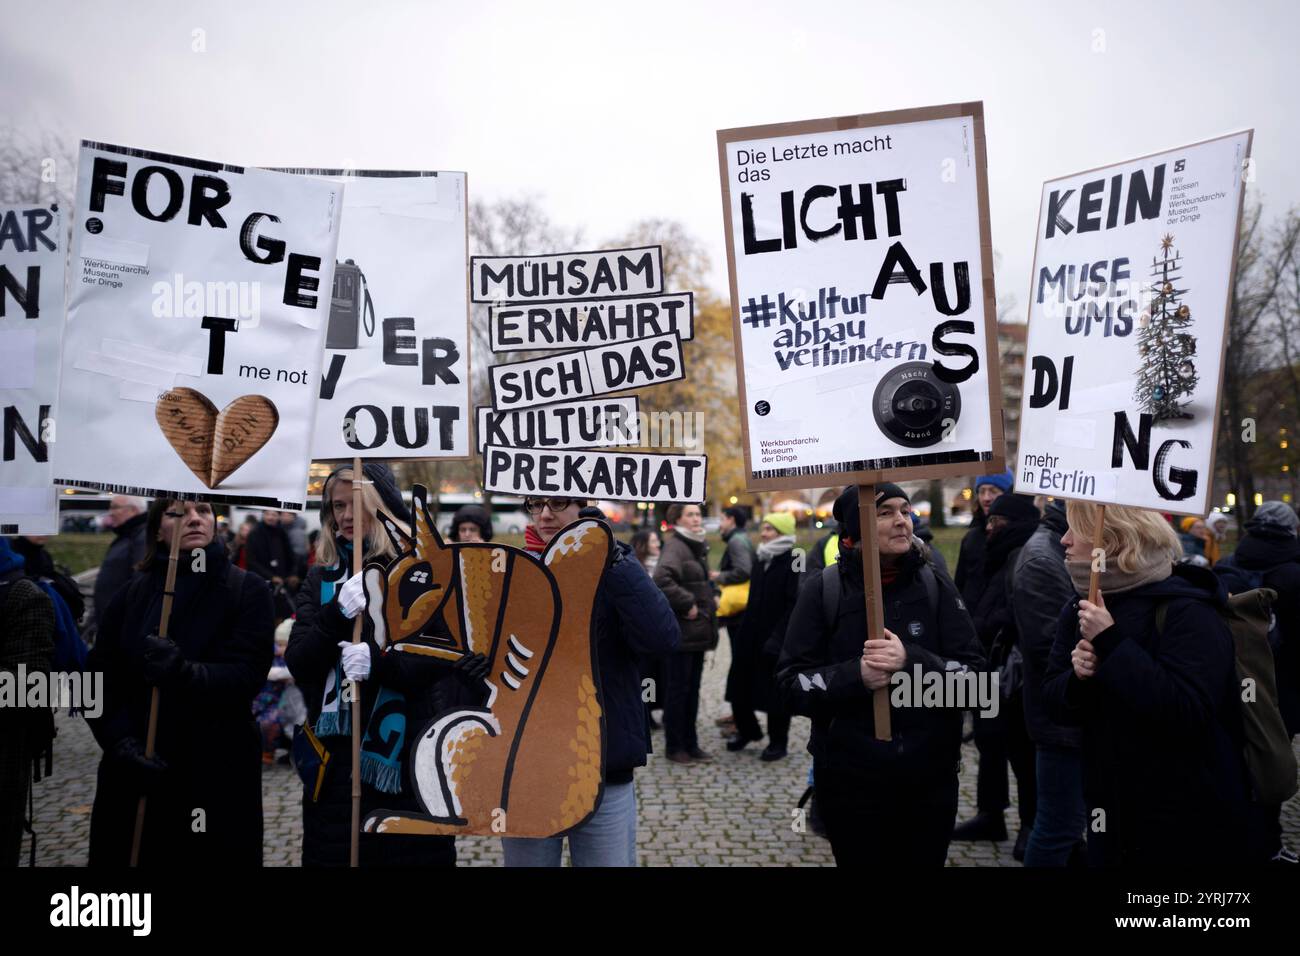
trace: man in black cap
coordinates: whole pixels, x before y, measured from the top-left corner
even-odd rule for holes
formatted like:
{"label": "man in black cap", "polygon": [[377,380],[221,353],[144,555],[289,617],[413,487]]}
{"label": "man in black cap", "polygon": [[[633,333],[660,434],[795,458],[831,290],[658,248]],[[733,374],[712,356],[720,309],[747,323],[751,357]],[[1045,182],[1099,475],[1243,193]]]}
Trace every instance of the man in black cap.
{"label": "man in black cap", "polygon": [[972,673],[984,669],[984,659],[971,621],[952,582],[934,572],[913,542],[910,499],[898,485],[887,483],[875,486],[876,552],[868,557],[880,562],[885,632],[880,638],[868,641],[857,486],[847,487],[833,506],[841,531],[839,561],[805,583],[793,612],[778,667],[778,683],[793,712],[813,718],[809,750],[814,755],[816,798],[838,866],[885,862],[942,867],[956,814],[961,736],[961,702],[944,699],[939,706],[892,706],[890,741],[875,740],[872,693],[926,674]]}

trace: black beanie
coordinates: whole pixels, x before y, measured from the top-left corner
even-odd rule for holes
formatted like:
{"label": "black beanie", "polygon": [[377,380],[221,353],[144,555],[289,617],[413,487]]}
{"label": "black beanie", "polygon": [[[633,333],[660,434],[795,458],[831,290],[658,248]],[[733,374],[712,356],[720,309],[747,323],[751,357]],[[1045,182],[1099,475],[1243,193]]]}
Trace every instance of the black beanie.
{"label": "black beanie", "polygon": [[1034,498],[1028,495],[1012,493],[1004,493],[994,500],[989,510],[989,517],[1002,516],[1013,522],[1022,521],[1038,522],[1040,513],[1034,502]]}
{"label": "black beanie", "polygon": [[[839,532],[841,536],[856,542],[861,541],[861,530],[859,510],[859,494],[857,485],[851,485],[846,487],[835,502],[832,511],[833,516],[840,526]],[[910,502],[910,498],[899,485],[889,482],[875,485],[875,501],[876,505],[893,498],[900,498]]]}

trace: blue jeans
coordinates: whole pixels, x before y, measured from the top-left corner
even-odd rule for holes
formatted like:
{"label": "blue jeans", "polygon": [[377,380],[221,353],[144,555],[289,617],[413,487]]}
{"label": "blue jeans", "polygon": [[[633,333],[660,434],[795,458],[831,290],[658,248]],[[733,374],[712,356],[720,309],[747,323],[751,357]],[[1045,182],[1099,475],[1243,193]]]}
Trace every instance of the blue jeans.
{"label": "blue jeans", "polygon": [[[601,802],[591,819],[567,834],[573,865],[577,867],[636,867],[636,835],[637,809],[634,782],[623,784],[605,785]],[[502,838],[504,860],[506,867],[560,867],[565,836],[547,838]]]}
{"label": "blue jeans", "polygon": [[1033,827],[1027,843],[1024,865],[1028,867],[1065,867],[1072,852],[1081,839],[1088,819],[1083,790],[1082,756],[1078,750],[1038,744],[1036,769],[1037,789],[1037,808]]}

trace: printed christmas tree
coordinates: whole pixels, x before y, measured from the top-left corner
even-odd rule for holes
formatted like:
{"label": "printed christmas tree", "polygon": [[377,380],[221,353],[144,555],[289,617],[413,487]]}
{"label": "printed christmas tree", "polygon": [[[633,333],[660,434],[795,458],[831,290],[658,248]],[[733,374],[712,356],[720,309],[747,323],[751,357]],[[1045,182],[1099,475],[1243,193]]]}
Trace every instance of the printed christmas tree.
{"label": "printed christmas tree", "polygon": [[1189,290],[1180,287],[1181,255],[1173,250],[1174,237],[1166,233],[1161,242],[1161,257],[1152,259],[1153,292],[1148,307],[1138,318],[1138,350],[1140,361],[1134,395],[1142,410],[1153,415],[1154,421],[1192,418],[1185,409],[1198,382],[1198,372],[1193,361],[1196,351],[1196,338],[1189,332],[1192,320],[1190,309],[1181,299]]}

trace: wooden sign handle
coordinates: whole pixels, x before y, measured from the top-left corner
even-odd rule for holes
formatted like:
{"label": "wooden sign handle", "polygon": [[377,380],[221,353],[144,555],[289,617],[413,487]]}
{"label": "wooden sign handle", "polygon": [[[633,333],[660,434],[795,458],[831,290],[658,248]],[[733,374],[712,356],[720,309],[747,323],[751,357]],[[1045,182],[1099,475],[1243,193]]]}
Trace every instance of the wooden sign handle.
{"label": "wooden sign handle", "polygon": [[[859,497],[860,543],[862,558],[868,639],[883,639],[884,631],[881,576],[876,522],[875,485],[860,485],[858,489]],[[873,707],[875,734],[877,740],[888,741],[892,739],[891,718],[888,687],[873,691]]]}
{"label": "wooden sign handle", "polygon": [[1096,552],[1102,549],[1102,563],[1103,567],[1105,559],[1103,544],[1103,538],[1105,522],[1105,504],[1101,504],[1098,508],[1092,544],[1092,569],[1090,577],[1088,600],[1095,605],[1098,601],[1100,589],[1100,571]]}
{"label": "wooden sign handle", "polygon": [[[359,841],[361,822],[361,713],[360,689],[353,683],[351,709],[352,749],[350,867],[359,867]],[[364,477],[361,457],[353,457],[353,508],[352,574],[359,574],[362,569],[365,545],[362,500]],[[360,644],[362,629],[362,616],[359,612],[353,620],[352,644]]]}
{"label": "wooden sign handle", "polygon": [[[174,523],[169,548],[169,554],[159,626],[159,637],[168,638],[170,615],[173,603],[178,562],[179,548],[184,517],[182,512],[182,517]],[[145,757],[154,757],[160,702],[159,687],[153,686],[151,696],[146,738]],[[146,795],[141,795],[138,802],[130,859],[130,867],[138,867],[146,809]]]}

